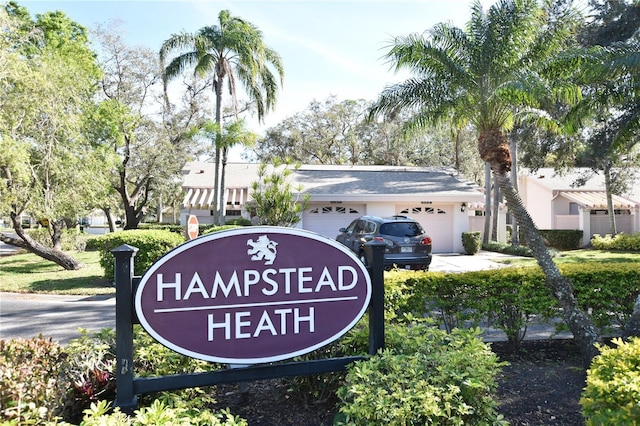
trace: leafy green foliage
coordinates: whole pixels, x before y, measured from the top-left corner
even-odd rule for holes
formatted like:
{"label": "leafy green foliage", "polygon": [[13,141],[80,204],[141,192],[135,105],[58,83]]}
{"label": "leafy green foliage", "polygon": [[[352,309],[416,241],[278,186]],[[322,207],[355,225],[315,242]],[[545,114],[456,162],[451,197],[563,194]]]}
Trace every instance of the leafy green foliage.
{"label": "leafy green foliage", "polygon": [[82,422],[82,426],[131,426],[154,425],[213,426],[248,426],[246,420],[231,414],[228,409],[215,413],[208,411],[191,410],[180,407],[172,407],[156,399],[150,406],[141,408],[134,412],[134,417],[130,418],[124,414],[117,408],[111,412],[110,405],[105,400],[93,405],[85,411],[85,415]]}
{"label": "leafy green foliage", "polygon": [[610,331],[614,328],[623,327],[632,315],[635,300],[640,293],[640,263],[634,264],[592,264],[585,263],[581,264],[567,264],[560,267],[563,274],[571,279],[576,297],[581,308],[586,311],[590,311],[594,324],[605,331]]}
{"label": "leafy green foliage", "polygon": [[[526,334],[527,327],[532,318],[545,320],[559,315],[558,305],[545,283],[545,277],[538,267],[527,267],[463,273],[417,273],[409,275],[400,275],[389,282],[391,287],[402,286],[403,290],[402,298],[397,300],[397,312],[432,317],[449,332],[455,328],[488,324],[504,331],[512,345],[517,346]],[[640,265],[632,263],[596,263],[590,264],[581,263],[577,264],[560,264],[560,271],[571,280],[574,293],[581,309],[590,312],[595,325],[603,331],[607,331],[624,326],[632,314],[635,299],[640,293]]]}
{"label": "leafy green foliage", "polygon": [[568,250],[577,249],[580,247],[583,235],[583,230],[578,230],[551,229],[553,230],[540,230],[540,232],[545,241],[545,243],[548,247],[552,247],[561,250]]}
{"label": "leafy green foliage", "polygon": [[336,425],[367,425],[371,424],[412,425],[436,424],[449,425],[476,424],[506,424],[495,410],[496,405],[490,394],[496,387],[495,378],[502,364],[486,345],[478,338],[479,330],[457,330],[450,334],[442,330],[416,322],[409,327],[401,326],[391,327],[388,348],[366,361],[357,362],[350,367],[343,386],[337,391],[342,403]]}
{"label": "leafy green foliage", "polygon": [[603,237],[597,234],[594,235],[591,240],[591,244],[595,249],[602,250],[619,250],[640,252],[640,233],[635,233],[631,235],[621,233],[614,236],[606,235]]}
{"label": "leafy green foliage", "polygon": [[68,387],[61,408],[63,418],[67,421],[76,423],[80,421],[83,411],[92,404],[104,400],[111,401],[115,399],[116,384],[115,379],[116,357],[116,346],[115,331],[111,329],[105,329],[97,333],[93,333],[81,329],[81,336],[71,341],[65,349],[67,356],[61,366],[62,371],[61,378]]}
{"label": "leafy green foliage", "polygon": [[533,257],[533,253],[528,247],[522,246],[515,246],[498,242],[493,241],[482,245],[483,250],[513,255],[527,257]]}
{"label": "leafy green foliage", "polygon": [[58,418],[58,409],[64,389],[58,379],[64,356],[63,348],[52,340],[40,337],[29,339],[0,340],[0,420],[13,422],[13,424],[31,425],[55,422]]}
{"label": "leafy green foliage", "polygon": [[469,232],[462,232],[462,243],[466,254],[474,254],[478,253],[480,249],[482,244],[481,237],[481,233],[478,231],[473,231]]}
{"label": "leafy green foliage", "polygon": [[640,398],[640,338],[636,337],[627,342],[617,338],[613,340],[615,347],[610,347],[599,345],[600,354],[594,358],[587,373],[587,383],[580,400],[583,416],[588,426],[595,425],[635,425],[640,417],[640,406],[638,402]]}
{"label": "leafy green foliage", "polygon": [[[73,250],[82,251],[86,248],[88,237],[75,229],[66,229],[62,231],[60,239],[61,249],[64,251],[69,251]],[[53,242],[49,228],[42,227],[28,230],[27,233],[31,238],[46,247],[53,247]]]}
{"label": "leafy green foliage", "polygon": [[271,169],[265,163],[261,164],[258,171],[258,180],[252,183],[251,197],[255,205],[256,214],[261,225],[282,226],[293,226],[301,220],[300,214],[305,210],[308,203],[309,194],[301,195],[302,187],[294,188],[289,180],[289,176],[293,173],[289,164],[282,165],[276,162]]}
{"label": "leafy green foliage", "polygon": [[100,254],[100,264],[103,268],[105,273],[104,278],[113,279],[114,275],[114,258],[111,250],[116,248],[124,244],[130,245],[139,249],[135,257],[134,267],[136,275],[141,275],[157,260],[166,253],[185,241],[184,237],[178,234],[167,231],[160,231],[130,230],[120,232],[110,233],[97,238],[95,244],[99,246]]}

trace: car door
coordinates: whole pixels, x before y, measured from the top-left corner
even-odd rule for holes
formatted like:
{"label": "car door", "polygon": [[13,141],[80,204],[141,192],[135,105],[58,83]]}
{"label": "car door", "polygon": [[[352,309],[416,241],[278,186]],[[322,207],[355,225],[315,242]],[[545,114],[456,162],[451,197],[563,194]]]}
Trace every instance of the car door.
{"label": "car door", "polygon": [[336,240],[352,250],[353,250],[354,229],[355,229],[357,225],[359,220],[357,219],[351,222],[348,227],[341,229],[341,233],[336,237]]}

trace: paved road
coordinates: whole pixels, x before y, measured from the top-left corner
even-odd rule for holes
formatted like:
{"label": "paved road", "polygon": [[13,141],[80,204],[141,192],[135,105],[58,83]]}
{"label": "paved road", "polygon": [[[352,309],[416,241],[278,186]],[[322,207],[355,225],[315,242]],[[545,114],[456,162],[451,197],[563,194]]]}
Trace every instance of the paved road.
{"label": "paved road", "polygon": [[[67,296],[28,294],[0,293],[0,339],[23,338],[30,338],[41,334],[45,337],[50,337],[62,344],[66,344],[72,339],[79,336],[78,327],[94,331],[98,331],[104,328],[115,328],[115,296]],[[498,258],[503,258],[508,256],[487,252],[482,252],[473,256],[468,256],[457,254],[435,254],[430,270],[434,271],[455,272],[501,268],[505,265],[493,261]],[[492,339],[501,339],[501,331],[497,334],[491,333]]]}
{"label": "paved road", "polygon": [[105,328],[115,328],[115,296],[95,296],[91,297],[4,293],[0,293],[0,339],[23,338],[30,338],[41,334],[45,337],[50,337],[62,344],[68,343],[71,339],[79,336],[78,327],[84,328],[95,331]]}

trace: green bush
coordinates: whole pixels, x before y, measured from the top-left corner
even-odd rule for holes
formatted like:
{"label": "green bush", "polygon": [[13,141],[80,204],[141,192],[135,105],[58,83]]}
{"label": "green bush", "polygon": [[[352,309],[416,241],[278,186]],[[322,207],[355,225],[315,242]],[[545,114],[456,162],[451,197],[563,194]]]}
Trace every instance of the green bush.
{"label": "green bush", "polygon": [[60,373],[60,366],[65,355],[62,347],[50,339],[40,338],[24,339],[0,340],[0,420],[4,423],[22,425],[43,424],[59,420],[58,409],[61,403],[61,397],[65,391],[64,384],[58,380]]}
{"label": "green bush", "polygon": [[603,237],[597,234],[594,235],[591,240],[591,244],[595,249],[604,250],[640,251],[640,232],[631,235],[622,233],[618,234],[613,237],[610,235],[606,235]]}
{"label": "green bush", "polygon": [[214,226],[206,228],[203,232],[202,229],[200,235],[203,235],[215,232],[231,229],[239,228],[241,226],[237,225],[228,224],[226,225],[218,226]]}
{"label": "green bush", "polygon": [[508,424],[496,412],[496,405],[491,393],[497,388],[495,378],[503,364],[499,362],[497,356],[478,338],[480,330],[455,330],[452,334],[417,322],[410,327],[402,326],[390,327],[388,348],[366,361],[356,362],[350,366],[344,383],[337,392],[341,401],[340,412],[334,424],[341,425],[369,425],[373,424],[410,425],[438,424],[444,425],[481,424]]}
{"label": "green bush", "polygon": [[587,425],[637,425],[640,418],[640,366],[640,338],[633,338],[628,342],[624,342],[620,339],[612,340],[616,347],[599,346],[600,354],[594,358],[587,373],[586,386],[579,401],[582,407],[582,413]]}
{"label": "green bush", "polygon": [[[471,327],[486,323],[504,331],[513,347],[525,337],[528,324],[533,319],[547,319],[559,315],[557,302],[546,285],[544,276],[538,267],[526,267],[462,273],[418,273],[398,275],[392,280],[385,280],[385,288],[398,288],[400,295],[393,301],[396,314],[401,313],[431,317],[449,331],[458,327]],[[591,314],[595,325],[604,333],[610,332],[623,327],[632,314],[634,303],[640,292],[640,268],[638,264],[594,263],[560,264],[560,271],[570,280],[580,307]]]}
{"label": "green bush", "polygon": [[[18,424],[42,424],[61,420],[73,424],[78,424],[89,409],[93,424],[127,424],[117,422],[118,415],[100,422],[95,411],[105,407],[115,399],[115,374],[116,362],[114,329],[106,329],[92,334],[81,329],[81,337],[71,340],[65,348],[41,337],[28,340],[19,339],[7,341],[0,340],[0,423],[6,420]],[[221,368],[219,364],[209,363],[181,355],[165,347],[151,338],[140,326],[134,326],[134,367],[136,376],[143,377],[209,371]],[[206,413],[207,408],[214,403],[213,393],[201,388],[190,388],[176,391],[143,396],[140,400],[142,417],[136,416],[136,422],[150,413],[143,407],[151,407],[158,402],[172,408],[176,419],[201,413],[220,419],[228,417],[219,413]],[[205,419],[201,423],[185,421],[178,424],[246,424],[230,415],[237,423],[208,423]],[[142,422],[132,424],[159,424]]]}
{"label": "green bush", "polygon": [[482,245],[481,234],[479,231],[474,231],[470,232],[462,232],[462,243],[466,254],[472,255],[478,253]]}
{"label": "green bush", "polygon": [[95,244],[99,247],[100,253],[100,264],[104,270],[104,277],[112,280],[114,276],[114,258],[111,250],[116,248],[124,244],[130,245],[139,249],[134,260],[134,271],[135,275],[141,275],[158,259],[163,255],[180,244],[185,242],[184,236],[168,231],[150,230],[131,230],[111,233],[98,237]]}
{"label": "green bush", "polygon": [[67,388],[61,408],[62,417],[68,422],[75,424],[79,423],[82,418],[84,410],[88,409],[92,403],[105,400],[112,402],[115,398],[116,383],[115,379],[116,357],[116,346],[115,331],[111,329],[106,329],[96,333],[91,333],[86,330],[80,329],[81,337],[71,340],[65,349],[67,354],[64,361],[61,365],[61,377]]}
{"label": "green bush", "polygon": [[157,223],[141,223],[137,226],[139,230],[157,230],[168,231],[182,235],[186,235],[185,230],[185,226],[179,224]]}
{"label": "green bush", "polygon": [[521,246],[514,246],[493,241],[482,245],[482,249],[486,251],[496,252],[518,256],[529,257],[533,257],[533,252],[528,247],[520,245]]}
{"label": "green bush", "polygon": [[606,333],[624,326],[632,314],[635,301],[640,293],[640,264],[592,263],[581,263],[579,264],[561,264],[560,269],[563,275],[571,279],[573,288],[580,307],[585,311],[590,312],[595,325],[600,328],[602,332]]}
{"label": "green bush", "polygon": [[433,318],[448,331],[462,327],[475,327],[481,324],[489,325],[504,331],[512,347],[517,347],[525,337],[528,324],[534,316],[549,318],[555,316],[557,304],[545,284],[543,275],[537,267],[529,268],[505,268],[497,270],[460,273],[429,273],[409,278],[406,284],[408,292],[403,311],[418,316],[427,316]]}
{"label": "green bush", "polygon": [[225,224],[228,225],[247,226],[251,226],[252,224],[251,220],[241,217],[233,219],[227,220]]}
{"label": "green bush", "polygon": [[580,248],[583,235],[583,230],[550,229],[552,230],[539,230],[547,246],[555,248],[559,250],[574,250]]}
{"label": "green bush", "polygon": [[196,410],[170,405],[156,399],[150,406],[141,408],[134,412],[134,416],[130,418],[121,412],[117,408],[112,412],[110,405],[105,400],[97,404],[92,404],[90,408],[85,411],[85,416],[82,422],[82,426],[132,426],[155,425],[224,426],[248,426],[247,421],[230,413],[228,408],[217,413],[208,411]]}

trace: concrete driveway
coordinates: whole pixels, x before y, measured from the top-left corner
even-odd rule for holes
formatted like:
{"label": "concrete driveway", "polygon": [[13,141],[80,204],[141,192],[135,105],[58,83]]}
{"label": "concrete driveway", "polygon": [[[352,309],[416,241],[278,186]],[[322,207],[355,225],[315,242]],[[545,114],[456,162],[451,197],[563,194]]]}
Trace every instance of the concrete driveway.
{"label": "concrete driveway", "polygon": [[503,263],[499,263],[500,260],[513,259],[518,257],[494,252],[481,251],[474,255],[468,255],[456,253],[434,254],[431,265],[429,269],[430,271],[455,273],[503,268],[509,266]]}

